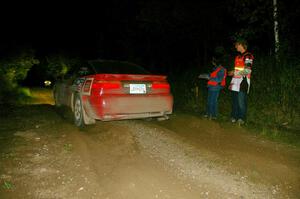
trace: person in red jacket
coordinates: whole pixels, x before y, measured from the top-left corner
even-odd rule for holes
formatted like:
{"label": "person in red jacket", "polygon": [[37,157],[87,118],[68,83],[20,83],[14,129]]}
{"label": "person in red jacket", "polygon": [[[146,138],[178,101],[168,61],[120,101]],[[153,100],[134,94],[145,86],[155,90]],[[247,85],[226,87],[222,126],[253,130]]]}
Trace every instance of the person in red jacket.
{"label": "person in red jacket", "polygon": [[208,94],[206,110],[206,114],[203,116],[213,120],[217,119],[218,109],[218,97],[221,89],[223,89],[226,83],[226,78],[227,72],[225,68],[221,65],[219,60],[213,56],[212,63],[213,68],[211,73],[209,74],[203,74],[199,75],[199,78],[206,79],[207,79]]}
{"label": "person in red jacket", "polygon": [[235,48],[239,54],[235,58],[234,66],[234,70],[229,72],[228,75],[233,77],[232,78],[229,88],[232,92],[232,108],[231,119],[232,123],[238,122],[240,124],[244,124],[246,119],[247,107],[247,95],[249,92],[250,86],[250,82],[254,57],[251,53],[247,51],[247,41],[240,39],[235,42]]}

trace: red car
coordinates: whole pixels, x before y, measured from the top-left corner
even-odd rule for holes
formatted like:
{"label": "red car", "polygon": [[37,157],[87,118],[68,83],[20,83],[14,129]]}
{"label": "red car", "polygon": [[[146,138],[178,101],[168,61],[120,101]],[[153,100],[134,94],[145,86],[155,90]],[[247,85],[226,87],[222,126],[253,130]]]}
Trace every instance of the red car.
{"label": "red car", "polygon": [[165,119],[172,113],[173,105],[173,97],[170,91],[170,85],[167,80],[167,76],[161,75],[155,75],[151,74],[138,65],[127,62],[100,60],[90,61],[87,65],[85,65],[68,73],[68,77],[56,82],[54,86],[54,97],[56,106],[65,105],[70,107],[74,116],[75,125],[79,127],[95,123],[96,120],[106,121],[127,119],[131,119],[155,117]]}

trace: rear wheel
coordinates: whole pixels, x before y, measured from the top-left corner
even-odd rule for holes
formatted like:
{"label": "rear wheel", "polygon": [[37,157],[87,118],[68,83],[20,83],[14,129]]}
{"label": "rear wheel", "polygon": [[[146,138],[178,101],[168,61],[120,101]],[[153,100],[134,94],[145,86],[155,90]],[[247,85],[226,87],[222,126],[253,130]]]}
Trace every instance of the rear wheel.
{"label": "rear wheel", "polygon": [[77,95],[75,96],[74,107],[74,122],[77,127],[83,127],[85,126],[84,121],[84,120],[83,116],[84,118],[82,103],[81,99],[79,95]]}

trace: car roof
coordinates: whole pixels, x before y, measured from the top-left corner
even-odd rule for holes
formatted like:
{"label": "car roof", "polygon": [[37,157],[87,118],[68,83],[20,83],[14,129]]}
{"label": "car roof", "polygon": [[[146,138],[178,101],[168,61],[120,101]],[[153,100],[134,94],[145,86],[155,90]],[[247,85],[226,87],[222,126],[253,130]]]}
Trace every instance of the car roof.
{"label": "car roof", "polygon": [[95,60],[89,60],[88,62],[89,64],[93,69],[96,73],[103,73],[122,74],[150,74],[150,72],[148,71],[143,67],[139,65],[128,61],[110,60],[97,59]]}

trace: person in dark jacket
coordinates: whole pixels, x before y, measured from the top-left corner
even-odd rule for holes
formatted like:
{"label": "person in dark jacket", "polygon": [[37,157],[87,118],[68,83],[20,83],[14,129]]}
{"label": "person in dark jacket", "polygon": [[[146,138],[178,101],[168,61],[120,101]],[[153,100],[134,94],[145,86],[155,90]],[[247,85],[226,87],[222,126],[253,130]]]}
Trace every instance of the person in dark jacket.
{"label": "person in dark jacket", "polygon": [[213,57],[212,60],[212,72],[209,74],[200,74],[198,78],[207,79],[208,94],[206,110],[204,117],[214,120],[217,119],[218,111],[218,97],[221,89],[223,89],[226,83],[226,77],[227,73],[226,69],[222,66],[219,60],[215,57]]}

